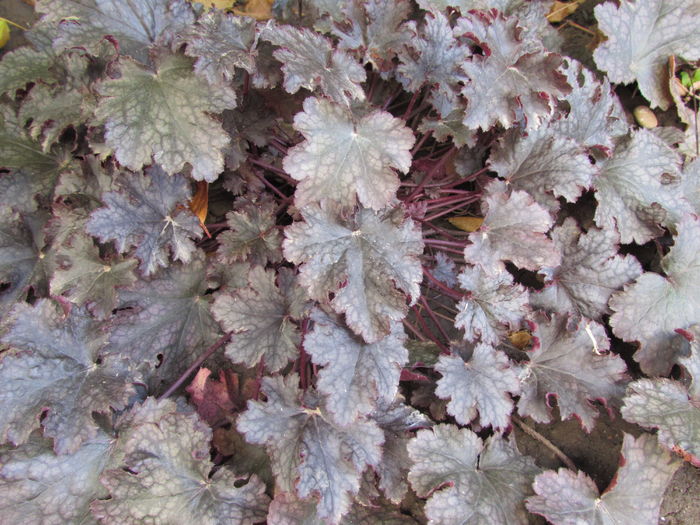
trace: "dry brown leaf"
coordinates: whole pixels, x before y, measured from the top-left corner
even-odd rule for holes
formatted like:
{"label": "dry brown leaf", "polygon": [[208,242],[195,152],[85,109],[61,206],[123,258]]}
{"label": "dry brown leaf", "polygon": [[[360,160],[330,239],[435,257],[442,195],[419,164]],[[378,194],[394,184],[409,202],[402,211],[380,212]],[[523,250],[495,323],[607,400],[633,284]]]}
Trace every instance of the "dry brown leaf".
{"label": "dry brown leaf", "polygon": [[584,0],[576,0],[569,2],[564,2],[559,0],[555,0],[546,19],[551,23],[557,23],[562,21],[577,10],[577,9]]}
{"label": "dry brown leaf", "polygon": [[532,337],[530,333],[524,330],[513,332],[508,335],[509,341],[516,347],[521,350],[528,346],[530,344]]}
{"label": "dry brown leaf", "polygon": [[197,189],[195,194],[190,201],[189,206],[190,210],[198,217],[201,226],[208,238],[212,238],[204,223],[206,219],[208,211],[208,183],[205,181],[197,181]]}
{"label": "dry brown leaf", "polygon": [[474,232],[480,228],[485,218],[477,217],[453,217],[448,219],[451,224],[461,230],[468,232]]}
{"label": "dry brown leaf", "polygon": [[242,9],[235,8],[232,10],[235,15],[248,16],[260,21],[272,18],[272,6],[275,0],[248,0]]}

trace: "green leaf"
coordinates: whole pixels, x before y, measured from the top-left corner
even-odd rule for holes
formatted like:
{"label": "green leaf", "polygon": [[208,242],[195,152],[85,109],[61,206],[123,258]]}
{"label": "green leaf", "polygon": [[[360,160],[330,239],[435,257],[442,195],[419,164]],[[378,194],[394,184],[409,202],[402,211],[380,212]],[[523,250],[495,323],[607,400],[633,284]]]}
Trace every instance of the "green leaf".
{"label": "green leaf", "polygon": [[235,92],[226,86],[211,86],[192,71],[192,60],[181,55],[169,55],[161,60],[155,73],[127,58],[120,59],[121,77],[104,81],[99,88],[101,99],[95,112],[97,123],[105,123],[106,144],[115,150],[117,160],[134,171],[153,161],[159,163],[168,174],[175,174],[190,164],[194,180],[214,181],[224,169],[223,148],[229,144],[229,138],[218,121],[209,116],[237,106]]}

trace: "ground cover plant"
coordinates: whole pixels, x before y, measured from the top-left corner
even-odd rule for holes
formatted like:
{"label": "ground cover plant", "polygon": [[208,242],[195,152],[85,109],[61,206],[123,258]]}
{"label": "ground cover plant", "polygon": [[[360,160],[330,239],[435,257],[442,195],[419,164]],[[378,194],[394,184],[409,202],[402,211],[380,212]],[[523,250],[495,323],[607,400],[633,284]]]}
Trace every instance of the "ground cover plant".
{"label": "ground cover plant", "polygon": [[[580,2],[497,0],[285,0],[217,3],[223,10],[181,0],[37,0],[38,22],[25,33],[29,44],[4,54],[0,67],[0,523],[158,523],[250,524],[471,523],[657,523],[664,488],[683,462],[700,467],[700,217],[697,104],[700,87],[700,1],[623,0],[598,3],[588,28],[566,18]],[[551,443],[562,468],[548,470],[518,449],[513,428],[574,418],[589,433],[605,412],[638,425],[639,433],[624,435],[619,471],[608,487],[601,487]],[[616,93],[627,88],[647,100],[634,121]],[[590,32],[590,46],[572,48],[570,31]],[[653,110],[671,125],[655,126]]]}

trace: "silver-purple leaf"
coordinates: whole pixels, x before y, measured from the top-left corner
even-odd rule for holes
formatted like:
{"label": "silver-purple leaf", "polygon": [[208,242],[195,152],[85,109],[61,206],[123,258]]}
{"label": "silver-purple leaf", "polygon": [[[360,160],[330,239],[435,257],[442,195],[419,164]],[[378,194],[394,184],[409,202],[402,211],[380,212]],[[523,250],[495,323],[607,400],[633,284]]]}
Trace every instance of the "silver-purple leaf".
{"label": "silver-purple leaf", "polygon": [[505,183],[494,179],[485,189],[482,204],[482,212],[486,215],[480,229],[469,234],[470,243],[464,249],[465,260],[469,263],[481,265],[488,274],[497,274],[506,270],[504,261],[510,261],[516,266],[536,271],[543,267],[556,266],[560,263],[560,255],[553,243],[546,235],[553,223],[550,214],[533,200],[525,191],[509,191]]}
{"label": "silver-purple leaf", "polygon": [[642,523],[656,524],[659,520],[659,510],[666,487],[681,462],[672,459],[669,453],[660,448],[653,436],[643,435],[637,439],[625,433],[621,453],[621,465],[613,482],[601,495],[592,479],[581,471],[575,473],[570,470],[548,471],[536,476],[533,487],[537,495],[527,499],[527,509],[531,512],[544,516],[554,525],[608,524],[635,525]]}
{"label": "silver-purple leaf", "polygon": [[516,18],[504,16],[496,11],[476,11],[458,19],[454,29],[454,34],[470,41],[482,48],[483,54],[476,54],[462,64],[462,69],[469,80],[462,89],[462,95],[469,101],[463,123],[470,128],[480,128],[485,131],[498,124],[508,128],[518,125],[532,131],[552,115],[556,106],[556,99],[569,93],[571,89],[564,74],[559,69],[563,61],[560,56],[546,51],[535,39],[525,38]]}
{"label": "silver-purple leaf", "polygon": [[340,425],[349,425],[361,415],[365,415],[373,411],[380,403],[386,405],[393,401],[397,393],[401,369],[408,359],[408,351],[404,346],[405,335],[401,323],[391,322],[391,332],[378,342],[368,344],[358,339],[335,319],[316,309],[310,318],[314,321],[314,329],[306,335],[304,341],[304,348],[315,363],[324,367],[318,372],[317,389],[327,396],[325,404],[332,418]]}
{"label": "silver-purple leaf", "polygon": [[136,407],[135,411],[151,411],[154,404],[165,405],[160,418],[140,423],[137,415],[128,431],[128,438],[123,445],[124,460],[120,468],[105,471],[101,480],[109,492],[110,498],[95,501],[92,505],[93,514],[102,521],[127,523],[162,522],[183,525],[196,522],[208,525],[227,523],[238,525],[251,525],[264,521],[269,501],[264,484],[253,474],[244,485],[226,466],[211,473],[214,466],[209,459],[212,430],[195,415],[179,413],[173,401],[165,400],[157,402],[150,397],[143,405]]}
{"label": "silver-purple leaf", "polygon": [[560,417],[563,421],[575,415],[585,430],[591,431],[599,412],[591,403],[595,400],[607,401],[621,396],[626,378],[626,367],[623,360],[617,355],[608,353],[610,344],[602,325],[583,319],[573,328],[566,316],[555,315],[550,321],[544,315],[538,318],[533,334],[535,342],[532,348],[527,352],[529,361],[524,364],[521,372],[522,392],[518,405],[518,412],[539,422],[550,422],[552,418],[549,397],[556,397]]}
{"label": "silver-purple leaf", "polygon": [[300,287],[293,271],[287,268],[280,268],[279,273],[256,266],[250,270],[248,287],[229,292],[222,293],[217,296],[211,308],[213,316],[220,322],[226,332],[234,332],[226,348],[226,356],[234,362],[251,367],[263,360],[267,370],[277,372],[298,355],[302,336],[292,319],[300,319],[305,314],[308,304],[305,291]]}
{"label": "silver-purple leaf", "polygon": [[594,181],[595,196],[598,203],[595,214],[595,223],[603,229],[617,228],[620,234],[620,242],[626,244],[632,242],[642,244],[660,235],[662,231],[660,226],[669,226],[677,222],[684,212],[690,211],[686,201],[682,199],[682,191],[680,187],[680,160],[678,154],[648,129],[640,129],[619,144],[609,160],[604,161],[599,174]]}
{"label": "silver-purple leaf", "polygon": [[697,217],[689,215],[680,222],[674,244],[660,263],[666,276],[651,272],[645,272],[634,282],[612,296],[609,303],[612,313],[610,323],[616,335],[626,341],[639,342],[640,348],[634,355],[634,359],[639,362],[643,371],[650,376],[667,375],[677,358],[677,347],[672,344],[677,335],[675,329],[687,329],[700,320],[700,266],[697,255],[700,251],[700,221]]}
{"label": "silver-purple leaf", "polygon": [[628,84],[636,80],[641,92],[651,103],[651,108],[658,107],[664,110],[670,105],[671,99],[668,88],[668,58],[676,55],[690,61],[700,59],[700,34],[695,30],[700,22],[700,4],[695,0],[622,0],[617,4],[608,2],[595,6],[595,16],[600,30],[606,37],[593,54],[597,67],[606,73],[611,82]]}
{"label": "silver-purple leaf", "polygon": [[591,228],[585,233],[581,232],[574,218],[568,217],[562,225],[554,228],[551,234],[552,238],[562,255],[562,263],[557,267],[545,268],[541,272],[545,277],[545,288],[540,292],[530,294],[531,306],[563,314],[579,315],[600,322],[603,315],[610,313],[608,302],[612,294],[641,275],[642,269],[638,261],[631,255],[622,255],[618,254],[619,236],[614,230],[603,230]]}
{"label": "silver-purple leaf", "polygon": [[43,437],[36,430],[27,442],[16,448],[0,447],[0,491],[4,495],[0,505],[0,514],[4,523],[41,523],[47,525],[61,525],[67,523],[96,524],[89,507],[92,500],[107,497],[108,493],[99,482],[99,476],[110,463],[114,440],[102,431],[86,441],[73,453],[57,455],[53,450],[51,440]]}
{"label": "silver-purple leaf", "polygon": [[458,523],[466,525],[488,524],[499,525],[524,525],[527,521],[527,514],[524,507],[524,498],[530,494],[532,480],[539,471],[532,459],[519,453],[514,443],[496,435],[487,439],[485,443],[469,429],[460,429],[453,425],[440,424],[429,430],[420,430],[408,445],[409,454],[413,462],[408,477],[412,487],[420,497],[427,497],[426,514],[432,523],[443,525]]}
{"label": "silver-purple leaf", "polygon": [[179,32],[183,31],[194,23],[194,13],[190,4],[184,0],[144,0],[137,2],[118,0],[49,0],[38,3],[37,12],[43,14],[42,23],[61,25],[53,46],[58,50],[79,47],[85,48],[94,53],[101,40],[108,36],[117,41],[121,53],[133,57],[145,64],[149,58],[148,52],[151,47],[170,44]]}
{"label": "silver-purple leaf", "polygon": [[378,210],[397,201],[395,195],[400,183],[394,169],[407,173],[412,162],[411,149],[415,141],[412,131],[399,119],[384,111],[376,110],[363,115],[323,99],[311,97],[304,100],[304,111],[297,114],[294,119],[294,128],[302,133],[306,140],[289,151],[283,162],[284,169],[300,182],[295,190],[295,205],[302,209],[309,204],[333,201],[348,207],[354,206],[357,199],[365,207]]}
{"label": "silver-purple leaf", "polygon": [[423,278],[419,257],[423,250],[422,234],[412,219],[405,219],[402,208],[379,212],[361,208],[352,215],[343,216],[333,209],[310,206],[302,212],[305,221],[292,224],[285,229],[284,254],[287,260],[300,265],[300,282],[314,300],[327,301],[330,293],[336,294],[330,304],[336,312],[344,314],[347,325],[369,343],[376,342],[390,332],[390,321],[403,319],[407,311],[407,299],[413,304],[420,295],[419,284]]}
{"label": "silver-purple leaf", "polygon": [[[0,392],[0,403],[3,407],[0,417],[0,441],[20,444],[25,442],[33,430],[43,425],[45,436],[54,438],[54,449],[61,454],[76,452],[84,442],[97,436],[99,428],[92,413],[110,414],[111,409],[123,409],[134,391],[131,380],[139,380],[138,376],[126,377],[121,359],[107,356],[105,350],[106,336],[100,331],[97,323],[82,309],[73,307],[69,313],[61,312],[58,304],[48,299],[41,299],[32,306],[26,303],[19,303],[11,313],[10,329],[0,340],[13,351],[4,353],[0,359],[0,381],[4,385]],[[47,415],[39,422],[43,412]]]}
{"label": "silver-purple leaf", "polygon": [[590,186],[597,171],[590,161],[584,148],[572,139],[564,136],[550,128],[541,128],[523,137],[518,130],[507,133],[490,154],[488,165],[494,171],[514,189],[525,191],[540,205],[552,212],[558,212],[560,205],[557,198],[561,197],[568,202],[575,202],[585,189]]}
{"label": "silver-purple leaf", "polygon": [[441,355],[434,369],[443,376],[437,381],[435,393],[440,399],[449,399],[446,410],[460,425],[468,425],[478,416],[478,422],[483,427],[491,426],[495,430],[504,430],[510,423],[510,417],[514,404],[510,394],[517,395],[520,391],[520,381],[515,370],[507,356],[490,345],[481,343],[475,346],[469,359],[465,360],[459,355]]}
{"label": "silver-purple leaf", "polygon": [[186,178],[180,175],[170,177],[157,166],[153,166],[144,173],[121,173],[118,182],[119,191],[105,193],[102,198],[106,206],[93,212],[87,225],[87,232],[99,238],[102,243],[115,239],[117,251],[123,253],[135,246],[135,256],[141,261],[140,270],[147,276],[155,273],[158,267],[168,267],[170,253],[177,260],[189,263],[196,248],[191,238],[201,238],[202,231],[195,215],[183,206],[191,196],[190,184]]}
{"label": "silver-purple leaf", "polygon": [[321,91],[337,103],[349,106],[352,100],[362,101],[366,97],[360,84],[366,80],[365,70],[354,58],[345,51],[338,49],[334,50],[332,43],[329,39],[310,29],[270,23],[262,30],[261,37],[279,47],[272,55],[282,63],[282,70],[284,74],[284,89],[293,94],[303,87],[311,91],[320,86]]}
{"label": "silver-purple leaf", "polygon": [[185,52],[188,56],[196,58],[194,69],[212,84],[232,82],[237,68],[242,69],[253,75],[256,70],[255,61],[257,57],[257,42],[256,23],[253,18],[235,16],[217,9],[212,9],[199,18],[196,24],[191,26],[181,39],[187,44]]}
{"label": "silver-purple leaf", "polygon": [[361,474],[367,466],[375,466],[380,462],[382,453],[383,434],[374,421],[359,419],[349,426],[342,427],[334,423],[313,391],[307,391],[306,396],[297,386],[300,377],[293,372],[285,377],[265,377],[262,381],[262,390],[267,398],[267,402],[249,401],[247,410],[239,416],[237,426],[249,442],[266,445],[275,475],[277,490],[288,492],[295,491],[300,498],[317,498],[317,512],[319,517],[336,524],[349,509],[352,498],[359,491]]}
{"label": "silver-purple leaf", "polygon": [[497,345],[509,329],[517,328],[524,317],[529,312],[528,303],[528,292],[522,285],[514,284],[512,276],[505,270],[493,275],[487,273],[479,266],[465,266],[458,278],[460,285],[467,293],[467,297],[459,301],[457,306],[458,312],[455,318],[455,326],[464,330],[464,339],[471,342],[479,340],[487,344]]}

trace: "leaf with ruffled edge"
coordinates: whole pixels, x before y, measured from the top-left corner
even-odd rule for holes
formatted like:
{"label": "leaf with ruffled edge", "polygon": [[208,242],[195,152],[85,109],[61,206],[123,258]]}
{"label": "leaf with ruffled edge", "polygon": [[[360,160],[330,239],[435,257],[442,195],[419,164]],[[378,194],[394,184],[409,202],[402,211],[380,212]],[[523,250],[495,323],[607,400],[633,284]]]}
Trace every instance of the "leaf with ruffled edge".
{"label": "leaf with ruffled edge", "polygon": [[677,358],[677,349],[673,342],[677,335],[675,329],[686,329],[700,320],[700,263],[697,255],[700,251],[700,220],[694,216],[687,216],[678,225],[678,234],[669,252],[661,261],[661,267],[667,276],[651,272],[645,272],[634,282],[612,296],[608,304],[613,312],[609,322],[616,335],[626,341],[639,342],[640,347],[633,357],[638,362],[645,373],[652,376],[667,375]]}
{"label": "leaf with ruffled edge", "polygon": [[474,56],[462,64],[462,68],[469,80],[462,89],[462,94],[468,101],[463,125],[472,128],[480,128],[485,131],[498,124],[508,128],[518,124],[529,130],[537,129],[541,123],[552,115],[556,106],[556,99],[569,93],[571,89],[564,74],[559,70],[562,60],[560,56],[546,51],[536,40],[526,39],[516,17],[507,18],[495,11],[481,12],[477,11],[458,19],[454,31],[455,35],[468,39],[481,48],[483,54]]}
{"label": "leaf with ruffled edge", "polygon": [[57,72],[53,68],[58,60],[58,54],[53,50],[52,41],[56,34],[56,29],[50,24],[38,23],[23,35],[28,40],[29,44],[4,53],[0,62],[0,95],[8,93],[12,95],[19,89],[23,88],[30,82],[37,82],[41,81],[49,83],[57,80]]}
{"label": "leaf with ruffled edge", "polygon": [[40,432],[35,431],[26,443],[16,448],[0,447],[0,491],[3,495],[0,505],[0,514],[4,523],[24,523],[61,524],[68,523],[93,524],[94,520],[89,507],[91,501],[107,497],[108,493],[99,482],[99,476],[110,463],[114,440],[101,431],[94,437],[86,441],[74,453],[58,455],[53,452],[51,440],[41,437]]}
{"label": "leaf with ruffled edge", "polygon": [[136,279],[133,271],[138,263],[135,259],[124,259],[118,256],[106,261],[99,256],[99,251],[91,238],[83,234],[78,234],[69,239],[68,243],[58,248],[54,254],[55,260],[58,265],[53,274],[50,284],[50,290],[53,295],[59,295],[63,294],[72,302],[80,306],[87,304],[90,311],[99,318],[104,319],[110,315],[117,303],[117,289],[134,283]]}
{"label": "leaf with ruffled edge", "polygon": [[386,71],[394,68],[392,61],[399,49],[411,39],[411,33],[404,23],[409,17],[412,10],[410,3],[406,0],[370,0],[364,3],[354,0],[346,4],[345,11],[346,19],[341,24],[334,24],[331,30],[339,39],[338,48],[344,50],[355,51],[362,59],[365,64],[370,64],[378,71]]}
{"label": "leaf with ruffled edge", "polygon": [[612,229],[616,227],[620,234],[620,242],[626,244],[632,242],[642,244],[662,234],[661,226],[670,226],[679,220],[683,213],[690,210],[688,204],[682,198],[682,191],[680,185],[680,159],[677,153],[650,130],[640,129],[618,145],[612,157],[604,162],[598,175],[594,181],[595,196],[598,203],[595,214],[595,223],[603,229]]}
{"label": "leaf with ruffled edge", "polygon": [[249,401],[247,410],[239,416],[237,427],[249,442],[266,445],[271,459],[278,490],[288,492],[295,491],[300,498],[318,498],[317,511],[319,517],[335,523],[348,511],[353,497],[359,491],[361,474],[367,466],[375,466],[380,462],[382,453],[383,433],[373,421],[359,419],[347,427],[337,426],[326,414],[326,408],[318,402],[318,397],[311,389],[304,394],[298,387],[299,376],[293,373],[285,377],[263,377],[261,389],[267,397],[267,402]]}
{"label": "leaf with ruffled edge", "polygon": [[531,458],[520,454],[513,442],[497,436],[489,437],[485,443],[473,432],[468,429],[460,429],[453,425],[440,424],[429,430],[420,430],[407,446],[413,464],[407,477],[418,496],[428,498],[425,509],[427,517],[435,523],[474,525],[486,523],[497,525],[513,525],[527,522],[527,514],[524,507],[524,498],[532,493],[531,484],[534,477],[540,470]]}
{"label": "leaf with ruffled edge", "polygon": [[555,525],[605,524],[612,523],[619,524],[658,523],[660,506],[666,487],[680,464],[659,446],[653,436],[645,435],[635,438],[625,433],[621,453],[621,465],[613,481],[601,496],[594,481],[581,471],[575,473],[570,470],[548,471],[536,476],[533,487],[537,495],[528,498],[526,504],[528,511],[544,516]]}
{"label": "leaf with ruffled edge", "polygon": [[415,92],[425,85],[434,86],[439,86],[446,90],[449,86],[457,86],[460,81],[467,81],[460,69],[461,64],[469,57],[471,53],[468,47],[462,44],[454,37],[452,29],[448,20],[444,14],[437,10],[426,15],[424,25],[419,29],[415,21],[409,21],[404,25],[414,35],[404,46],[398,55],[399,63],[397,70],[399,80],[407,91]]}
{"label": "leaf with ruffled edge", "polygon": [[473,342],[479,340],[488,344],[497,345],[508,330],[517,327],[528,312],[528,292],[523,286],[514,284],[511,275],[505,270],[493,275],[487,274],[480,266],[465,266],[458,278],[460,285],[467,293],[467,297],[459,301],[457,306],[458,312],[455,317],[455,327],[464,329],[464,339]]}
{"label": "leaf with ruffled edge", "polygon": [[187,44],[185,51],[187,55],[197,59],[194,67],[196,72],[204,76],[210,84],[229,82],[233,80],[237,68],[243,69],[252,75],[256,70],[257,44],[256,23],[253,18],[235,16],[213,8],[206,13],[182,36],[182,40]]}
{"label": "leaf with ruffled edge", "polygon": [[234,332],[226,348],[227,358],[251,368],[264,359],[265,368],[272,372],[277,372],[298,355],[301,336],[299,330],[292,320],[303,317],[308,307],[305,290],[299,286],[294,272],[288,268],[282,268],[277,272],[257,266],[252,268],[249,274],[249,286],[232,292],[219,294],[212,306],[212,313],[227,332]]}
{"label": "leaf with ruffled edge", "polygon": [[658,106],[665,111],[671,102],[667,84],[668,74],[667,69],[669,56],[678,56],[690,61],[700,59],[700,35],[696,30],[700,22],[700,3],[686,0],[622,0],[617,4],[609,2],[595,6],[595,15],[600,31],[607,37],[595,50],[593,57],[599,69],[605,72],[611,82],[628,84],[636,80],[641,92],[651,103],[652,108]]}
{"label": "leaf with ruffled edge", "polygon": [[496,430],[504,430],[510,423],[510,417],[514,404],[510,394],[517,395],[520,391],[520,380],[506,355],[487,344],[477,344],[467,360],[460,355],[441,355],[434,369],[443,376],[437,381],[435,393],[440,399],[448,399],[447,412],[454,417],[460,425],[469,425],[478,416],[478,422],[483,427],[491,426]]}
{"label": "leaf with ruffled edge", "polygon": [[50,0],[39,2],[36,8],[38,13],[43,14],[42,22],[49,24],[60,24],[58,36],[53,44],[56,49],[65,49],[82,47],[93,53],[101,40],[108,36],[117,42],[121,53],[135,58],[145,64],[149,61],[149,48],[159,45],[167,45],[172,42],[176,35],[192,25],[195,19],[191,4],[184,0],[150,0],[137,2],[118,0]]}
{"label": "leaf with ruffled edge", "polygon": [[174,259],[189,263],[196,248],[192,239],[202,237],[202,231],[196,216],[183,206],[192,195],[189,182],[183,175],[168,176],[157,166],[153,166],[144,173],[121,173],[118,181],[119,191],[106,193],[101,197],[106,206],[93,212],[87,225],[87,232],[105,242],[115,239],[118,252],[123,253],[136,246],[134,254],[141,261],[140,270],[147,276],[153,274],[160,267],[169,266],[169,254],[172,253]]}
{"label": "leaf with ruffled edge", "polygon": [[319,86],[323,93],[338,103],[348,105],[354,99],[360,101],[365,100],[365,94],[360,84],[366,80],[365,70],[354,58],[345,51],[338,49],[334,50],[331,40],[307,28],[299,28],[287,25],[278,25],[270,22],[262,31],[261,38],[279,47],[272,55],[282,63],[282,70],[284,74],[284,89],[293,95],[302,87],[312,91]]}
{"label": "leaf with ruffled edge", "polygon": [[510,185],[513,189],[525,191],[532,196],[537,203],[552,212],[558,212],[560,205],[559,196],[568,202],[575,202],[585,189],[590,186],[597,171],[590,161],[584,148],[572,139],[565,137],[551,129],[543,127],[523,137],[518,130],[507,133],[489,155],[488,166]]}
{"label": "leaf with ruffled edge", "polygon": [[207,294],[208,286],[205,264],[202,257],[197,257],[187,265],[176,264],[148,280],[139,280],[133,286],[120,290],[117,314],[112,317],[108,348],[109,353],[120,355],[129,361],[132,367],[142,370],[153,388],[158,388],[161,381],[174,381],[204,349],[215,341],[220,335],[218,324],[210,314],[209,307],[211,295]]}
{"label": "leaf with ruffled edge", "polygon": [[527,352],[528,361],[522,364],[521,373],[522,392],[518,405],[518,412],[539,422],[548,422],[552,420],[549,398],[556,397],[559,414],[563,421],[575,415],[586,431],[591,431],[599,412],[591,402],[595,400],[605,401],[621,396],[627,376],[624,361],[617,355],[608,353],[610,343],[602,325],[592,321],[583,320],[574,328],[567,317],[556,315],[550,320],[542,314],[537,319],[533,332],[534,344]]}
{"label": "leaf with ruffled edge", "polygon": [[334,201],[344,206],[353,207],[357,198],[363,206],[378,210],[396,201],[395,195],[400,183],[399,179],[393,169],[406,173],[412,162],[411,149],[415,141],[412,131],[399,119],[384,111],[376,110],[363,115],[323,99],[311,97],[304,100],[304,111],[297,114],[294,119],[294,128],[302,133],[306,140],[288,151],[283,163],[284,169],[295,179],[300,181],[295,190],[295,203],[298,208],[303,208],[311,203]]}
{"label": "leaf with ruffled edge", "polygon": [[601,321],[603,315],[611,313],[608,307],[608,302],[612,294],[641,275],[642,269],[638,261],[631,255],[622,255],[618,254],[619,236],[614,230],[603,230],[591,228],[585,233],[581,232],[574,218],[568,217],[561,226],[554,228],[551,234],[554,243],[562,254],[561,266],[545,268],[539,272],[545,275],[545,288],[540,292],[529,295],[532,307],[545,309],[562,314],[580,315],[596,321]]}
{"label": "leaf with ruffled edge", "polygon": [[265,201],[261,202],[248,202],[244,205],[226,214],[226,219],[229,229],[221,233],[217,238],[219,245],[217,252],[217,260],[227,264],[237,261],[248,261],[255,265],[265,266],[268,262],[277,263],[282,259],[280,232],[276,225],[276,215],[277,205],[272,201]]}
{"label": "leaf with ruffled edge", "polygon": [[[125,376],[121,357],[107,357],[105,350],[106,336],[100,331],[96,322],[81,309],[75,307],[68,314],[60,312],[57,304],[47,299],[41,299],[32,306],[25,303],[18,304],[11,314],[10,329],[0,340],[15,351],[3,355],[0,361],[0,382],[4,385],[0,392],[0,404],[4,407],[0,417],[0,435],[2,442],[24,443],[33,430],[42,424],[46,436],[54,438],[54,448],[59,454],[76,452],[85,441],[95,437],[98,432],[98,427],[92,416],[93,412],[109,414],[110,408],[123,409],[134,391],[129,378]],[[46,415],[40,423],[40,417],[46,409]]]}
{"label": "leaf with ruffled edge", "polygon": [[405,336],[402,325],[392,321],[390,333],[378,342],[369,344],[359,340],[337,320],[317,309],[312,312],[311,318],[314,322],[313,330],[304,337],[304,349],[311,357],[313,362],[324,367],[318,372],[317,389],[327,396],[325,404],[334,420],[340,425],[350,425],[358,416],[367,414],[377,407],[377,403],[389,404],[397,394],[401,369],[408,359],[408,352],[404,345]]}
{"label": "leaf with ruffled edge", "polygon": [[696,466],[700,466],[700,330],[697,324],[683,334],[690,339],[691,355],[679,358],[679,362],[683,365],[692,378],[688,386],[680,381],[663,378],[637,380],[629,385],[621,411],[625,419],[644,427],[658,429],[658,438],[660,443],[673,451],[681,454],[683,458]]}
{"label": "leaf with ruffled edge", "polygon": [[346,324],[369,343],[377,342],[390,331],[390,321],[403,319],[408,309],[406,299],[415,302],[420,295],[419,283],[422,279],[422,270],[418,257],[423,251],[422,234],[412,219],[405,219],[402,208],[378,213],[361,207],[350,217],[343,217],[335,211],[309,205],[302,213],[305,221],[295,223],[285,229],[284,254],[291,263],[300,264],[300,282],[308,291],[311,299],[326,302],[330,293],[336,294],[330,304],[336,312],[345,314]]}
{"label": "leaf with ruffled edge", "polygon": [[546,235],[553,223],[550,214],[533,200],[526,192],[520,191],[509,192],[505,183],[495,179],[485,188],[482,209],[485,214],[484,221],[477,231],[469,234],[470,243],[464,249],[465,260],[469,263],[481,265],[486,273],[494,275],[505,271],[504,261],[510,261],[516,266],[536,271],[543,267],[556,266],[560,263],[560,255],[553,243]]}
{"label": "leaf with ruffled edge", "polygon": [[126,58],[119,59],[121,74],[120,78],[105,80],[99,85],[98,90],[101,98],[95,111],[95,124],[104,124],[106,144],[115,151],[117,161],[135,171],[155,161],[169,174],[181,171],[187,162],[191,167],[193,179],[213,182],[224,169],[223,149],[229,144],[229,138],[218,121],[209,116],[237,106],[235,92],[229,87],[221,85],[212,86],[192,71],[192,60],[182,55],[169,55],[160,60],[155,73]]}
{"label": "leaf with ruffled edge", "polygon": [[102,521],[130,523],[161,522],[176,524],[200,523],[206,525],[229,523],[237,525],[251,525],[264,521],[269,501],[264,485],[254,474],[245,484],[224,466],[210,475],[214,466],[209,459],[211,435],[211,429],[194,414],[177,413],[175,402],[169,400],[157,401],[150,397],[143,405],[135,407],[135,411],[152,411],[155,404],[162,405],[161,417],[141,422],[137,415],[122,446],[124,457],[122,467],[105,471],[100,479],[109,492],[110,498],[95,501],[91,507],[95,516]]}

